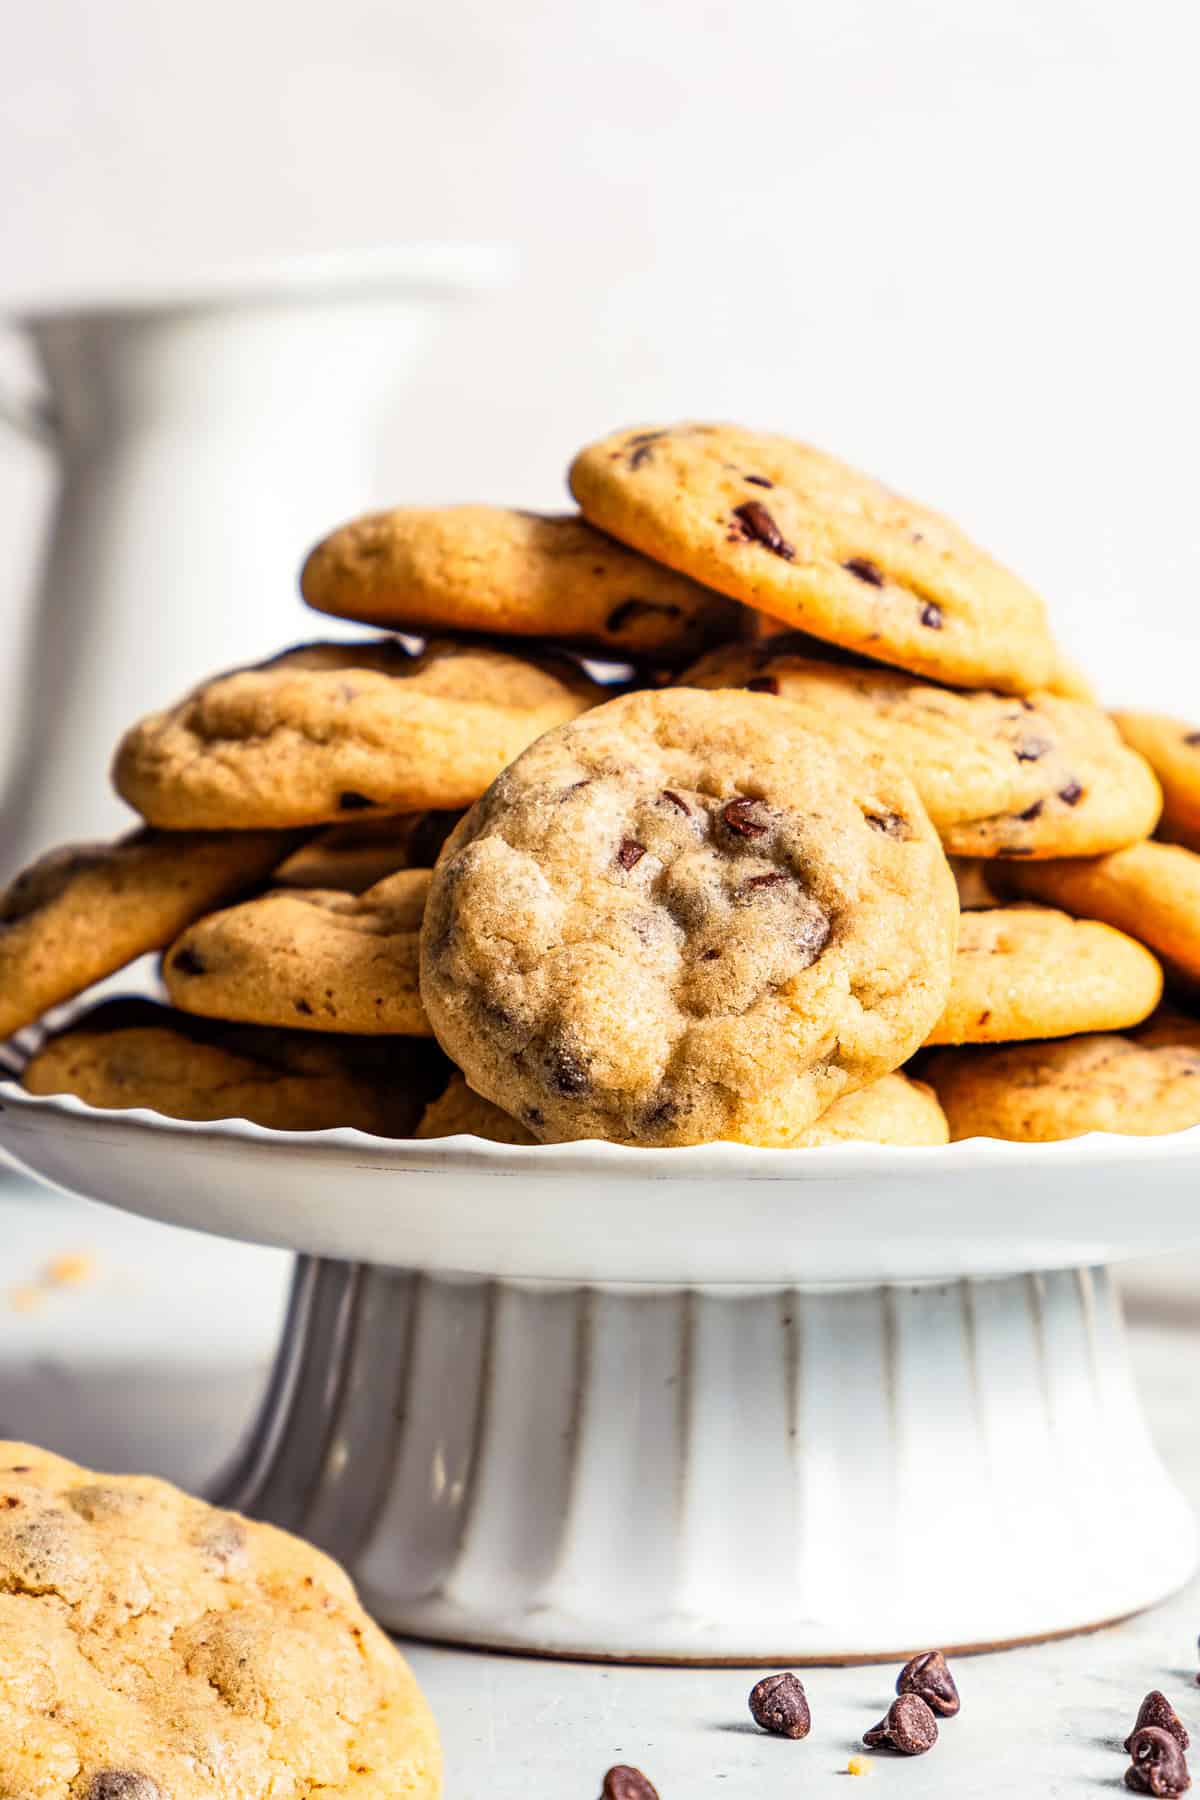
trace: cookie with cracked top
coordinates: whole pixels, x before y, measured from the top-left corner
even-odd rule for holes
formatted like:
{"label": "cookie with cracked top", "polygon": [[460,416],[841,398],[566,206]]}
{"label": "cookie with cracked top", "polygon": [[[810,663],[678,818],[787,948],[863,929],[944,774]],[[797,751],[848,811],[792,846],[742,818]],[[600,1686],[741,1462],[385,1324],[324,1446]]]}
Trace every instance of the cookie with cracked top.
{"label": "cookie with cracked top", "polygon": [[48,853],[16,877],[0,894],[0,1040],[38,1019],[41,1014],[147,954],[162,949],[195,918],[263,881],[296,845],[297,837],[275,832],[215,833],[166,833],[143,829],[114,842],[72,845]]}
{"label": "cookie with cracked top", "polygon": [[1200,853],[1200,726],[1168,716],[1137,711],[1117,711],[1112,715],[1124,741],[1144,756],[1163,785],[1164,803],[1160,836]]}
{"label": "cookie with cracked top", "polygon": [[333,1800],[436,1800],[441,1791],[441,1757],[434,1720],[411,1671],[394,1645],[364,1612],[344,1571],[314,1547],[274,1527],[219,1510],[154,1477],[94,1473],[30,1445],[8,1441],[0,1453],[0,1792],[32,1800],[277,1800],[281,1794],[319,1794]]}
{"label": "cookie with cracked top", "polygon": [[432,508],[403,507],[367,515],[339,528],[312,550],[302,571],[301,591],[310,605],[322,612],[419,635],[450,630],[551,639],[613,658],[677,664],[714,643],[749,629],[741,608],[715,591],[637,553],[575,515],[550,516],[479,504]]}
{"label": "cookie with cracked top", "polygon": [[1063,912],[1041,906],[1017,904],[963,912],[953,979],[947,1008],[927,1041],[932,1045],[999,1042],[1056,1037],[1126,1028],[1144,1020],[1159,1003],[1164,982],[1157,958],[1131,937],[1097,921],[1075,919]]}
{"label": "cookie with cracked top", "polygon": [[687,1144],[724,1138],[764,1145],[792,1143],[841,1096],[897,1068],[923,1040],[945,1007],[958,924],[958,890],[913,785],[900,770],[837,747],[764,695],[674,689],[626,695],[538,741],[503,773],[449,839],[434,875],[422,931],[421,991],[435,1034],[474,1087],[545,1141],[598,1137],[642,1145]]}
{"label": "cookie with cracked top", "polygon": [[202,684],[175,707],[142,720],[126,733],[117,751],[113,773],[118,792],[150,822],[171,829],[285,827],[341,822],[364,813],[459,809],[472,803],[507,762],[546,730],[576,716],[604,697],[604,691],[566,660],[512,654],[489,645],[439,638],[414,655],[395,639],[360,644],[311,644],[290,650],[259,666],[232,671]]}
{"label": "cookie with cracked top", "polygon": [[903,760],[949,853],[978,858],[1084,856],[1116,850],[1148,836],[1157,821],[1162,795],[1148,763],[1122,742],[1108,715],[1092,705],[1046,693],[1016,698],[985,690],[957,690],[849,659],[829,660],[810,654],[810,639],[796,646],[777,638],[716,650],[681,674],[680,683],[711,688],[736,687],[766,693],[802,707],[837,738],[858,738],[871,749]]}
{"label": "cookie with cracked top", "polygon": [[1098,1131],[1134,1135],[1162,1135],[1200,1126],[1200,1022],[1166,1009],[1130,1034],[1088,1034],[1054,1041],[936,1051],[924,1060],[922,1074],[933,1085],[947,1116],[953,1141],[979,1136],[1030,1142],[1056,1141]]}
{"label": "cookie with cracked top", "polygon": [[429,870],[402,870],[358,895],[332,890],[281,889],[202,918],[180,936],[163,958],[163,976],[170,1000],[183,1011],[218,1019],[315,1031],[376,1035],[429,1036],[431,1031],[419,995],[419,933],[431,876]]}
{"label": "cookie with cracked top", "polygon": [[654,559],[803,631],[929,677],[963,686],[990,686],[1017,693],[1046,686],[1059,661],[1041,600],[1030,588],[971,542],[955,525],[824,453],[788,438],[725,424],[689,423],[620,431],[585,448],[570,467],[571,490],[588,520]]}
{"label": "cookie with cracked top", "polygon": [[102,1002],[52,1038],[30,1059],[21,1076],[25,1089],[36,1095],[70,1094],[101,1109],[145,1108],[179,1120],[204,1121],[239,1118],[280,1131],[312,1131],[345,1126],[383,1137],[409,1137],[429,1099],[445,1079],[443,1058],[428,1041],[295,1032],[195,1018],[150,1000],[133,997]]}

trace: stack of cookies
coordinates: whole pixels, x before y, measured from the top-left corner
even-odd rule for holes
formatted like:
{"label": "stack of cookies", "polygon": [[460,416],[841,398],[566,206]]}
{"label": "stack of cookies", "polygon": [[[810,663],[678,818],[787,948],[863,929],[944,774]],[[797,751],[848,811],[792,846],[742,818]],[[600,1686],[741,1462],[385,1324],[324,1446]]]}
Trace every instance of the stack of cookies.
{"label": "stack of cookies", "polygon": [[1145,713],[1106,714],[1054,642],[1040,598],[949,523],[812,448],[732,426],[690,425],[621,432],[581,451],[569,474],[579,513],[553,518],[486,507],[400,508],[342,526],[308,556],[301,589],[312,608],[375,629],[362,643],[311,643],[213,680],[129,730],[115,753],[114,784],[145,823],[121,843],[61,850],[28,870],[0,898],[0,1037],[152,952],[162,954],[159,994],[103,1000],[44,1043],[24,1068],[28,1089],[192,1119],[240,1116],[284,1130],[346,1125],[389,1136],[474,1134],[519,1145],[591,1138],[662,1148],[720,1139],[787,1148],[858,1140],[926,1145],[976,1135],[1040,1141],[1099,1130],[1152,1134],[1200,1125],[1200,821],[1200,728]]}

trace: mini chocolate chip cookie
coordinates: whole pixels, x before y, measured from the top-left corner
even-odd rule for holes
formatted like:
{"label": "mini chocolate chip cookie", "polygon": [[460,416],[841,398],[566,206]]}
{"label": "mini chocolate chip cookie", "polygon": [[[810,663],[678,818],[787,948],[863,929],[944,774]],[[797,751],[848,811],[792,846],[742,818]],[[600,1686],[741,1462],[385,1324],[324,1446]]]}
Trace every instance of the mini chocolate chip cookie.
{"label": "mini chocolate chip cookie", "polygon": [[1163,984],[1161,967],[1153,955],[1131,937],[1095,921],[1075,919],[1062,912],[1031,904],[963,912],[950,1001],[927,1042],[938,1045],[1041,1039],[1125,1028],[1144,1020],[1159,1003]]}
{"label": "mini chocolate chip cookie", "polygon": [[383,1137],[410,1136],[426,1103],[445,1078],[443,1059],[428,1042],[301,1033],[200,1020],[141,997],[102,1002],[45,1044],[23,1069],[22,1084],[34,1095],[72,1094],[92,1106],[105,1109],[145,1108],[181,1120],[206,1121],[239,1117],[281,1131],[312,1131],[341,1126]]}
{"label": "mini chocolate chip cookie", "polygon": [[427,812],[364,818],[356,823],[330,827],[306,841],[273,872],[271,885],[310,889],[337,889],[359,894],[390,875],[404,869],[432,867],[448,835],[462,815],[460,811]]}
{"label": "mini chocolate chip cookie", "polygon": [[576,515],[550,516],[480,505],[437,508],[404,507],[368,515],[341,527],[310,552],[300,584],[307,603],[322,612],[411,633],[456,631],[549,638],[614,657],[678,663],[709,645],[746,631],[745,615],[735,603],[612,539]]}
{"label": "mini chocolate chip cookie", "polygon": [[1176,846],[1149,841],[1101,858],[996,865],[993,878],[1009,894],[1059,907],[1080,917],[1099,920],[1133,936],[1156,952],[1172,973],[1191,983],[1200,983],[1200,855]]}
{"label": "mini chocolate chip cookie", "polygon": [[30,1800],[267,1800],[320,1793],[324,1800],[433,1800],[441,1793],[441,1755],[433,1718],[406,1661],[362,1609],[345,1572],[315,1548],[281,1531],[214,1508],[155,1478],[93,1473],[29,1444],[0,1443],[0,1791]]}
{"label": "mini chocolate chip cookie", "polygon": [[787,438],[728,425],[684,424],[621,431],[582,450],[569,471],[572,491],[589,521],[645,554],[795,628],[940,681],[1019,693],[1046,687],[1059,661],[1040,597],[972,543],[956,526],[823,453]]}
{"label": "mini chocolate chip cookie", "polygon": [[505,770],[448,841],[433,877],[422,934],[421,994],[439,1041],[475,1088],[545,1141],[599,1137],[640,1145],[686,1144],[725,1138],[763,1146],[792,1144],[837,1098],[897,1068],[929,1034],[947,1000],[958,924],[957,889],[935,834],[908,778],[892,766],[857,756],[809,730],[802,715],[761,694],[675,689],[624,696],[540,740]]}
{"label": "mini chocolate chip cookie", "polygon": [[925,1059],[923,1073],[935,1089],[949,1121],[951,1140],[990,1137],[1027,1142],[1047,1142],[1099,1131],[1135,1135],[1163,1135],[1200,1125],[1200,1025],[1172,1016],[1130,1035],[1101,1034],[988,1048],[940,1050]]}
{"label": "mini chocolate chip cookie", "polygon": [[813,658],[807,638],[795,649],[783,637],[717,650],[680,676],[681,684],[711,688],[737,687],[773,695],[805,708],[840,741],[860,739],[867,748],[902,759],[948,851],[961,856],[986,858],[1096,855],[1134,843],[1153,831],[1161,805],[1161,792],[1146,760],[1123,744],[1110,719],[1095,706],[1045,693],[1019,699],[989,691],[955,691],[891,670],[850,661]]}
{"label": "mini chocolate chip cookie", "polygon": [[143,829],[111,844],[72,845],[49,853],[20,874],[0,895],[0,1040],[38,1019],[42,1013],[150,952],[160,950],[195,918],[262,881],[296,845],[297,837],[271,832],[169,834]]}
{"label": "mini chocolate chip cookie", "polygon": [[320,890],[278,890],[199,920],[174,943],[163,960],[163,975],[170,1000],[183,1011],[219,1019],[316,1031],[376,1035],[426,1036],[432,1034],[419,994],[419,932],[430,882],[429,870],[404,870],[388,877],[360,895]]}
{"label": "mini chocolate chip cookie", "polygon": [[176,707],[143,720],[127,733],[117,751],[113,774],[118,792],[151,823],[172,829],[318,825],[373,811],[389,813],[462,808],[470,804],[514,755],[551,727],[571,719],[605,696],[604,691],[566,661],[512,655],[486,645],[438,639],[412,655],[398,639],[357,645],[314,644],[291,650],[262,665],[230,673],[203,684]]}
{"label": "mini chocolate chip cookie", "polygon": [[1123,740],[1144,756],[1154,770],[1163,788],[1164,800],[1161,836],[1200,853],[1200,727],[1167,716],[1134,711],[1121,711],[1113,715]]}

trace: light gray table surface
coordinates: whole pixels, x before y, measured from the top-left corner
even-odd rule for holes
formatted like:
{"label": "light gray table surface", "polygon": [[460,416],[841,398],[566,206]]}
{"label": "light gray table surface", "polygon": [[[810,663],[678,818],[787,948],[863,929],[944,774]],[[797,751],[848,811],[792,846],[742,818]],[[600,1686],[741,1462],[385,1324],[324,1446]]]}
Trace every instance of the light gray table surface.
{"label": "light gray table surface", "polygon": [[[97,1466],[150,1469],[196,1487],[230,1453],[261,1386],[280,1318],[289,1268],[285,1255],[182,1233],[46,1194],[0,1173],[0,1435],[27,1437]],[[447,1754],[447,1800],[596,1800],[604,1770],[618,1760],[642,1766],[667,1800],[708,1792],[736,1800],[838,1789],[861,1732],[885,1711],[894,1672],[884,1667],[810,1670],[804,1676],[815,1721],[810,1739],[798,1744],[767,1738],[753,1727],[744,1706],[753,1671],[648,1669],[553,1662],[416,1646],[406,1647],[439,1717]],[[1188,1722],[1200,1730],[1200,1689],[1195,1684],[1200,1583],[1148,1614],[1092,1636],[957,1662],[963,1709],[930,1755],[913,1762],[876,1755],[865,1779],[882,1793],[1003,1797],[1118,1789],[1127,1760],[1118,1747],[1147,1688],[1162,1687]],[[1190,1497],[1200,1507],[1200,1418],[1194,1398],[1200,1362],[1200,1265],[1185,1260],[1135,1266],[1125,1280],[1136,1370],[1162,1454]],[[73,1287],[46,1278],[56,1256],[89,1258],[88,1278]]]}

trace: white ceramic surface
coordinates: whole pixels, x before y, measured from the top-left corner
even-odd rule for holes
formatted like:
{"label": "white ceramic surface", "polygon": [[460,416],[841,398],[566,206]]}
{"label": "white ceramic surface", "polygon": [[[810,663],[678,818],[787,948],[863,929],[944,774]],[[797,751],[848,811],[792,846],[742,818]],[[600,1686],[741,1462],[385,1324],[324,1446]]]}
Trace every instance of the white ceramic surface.
{"label": "white ceramic surface", "polygon": [[484,249],[419,247],[199,272],[192,282],[106,295],[15,298],[9,308],[32,337],[48,388],[46,436],[60,456],[60,485],[36,615],[34,660],[25,689],[36,700],[19,734],[24,764],[0,773],[0,875],[54,843],[113,830],[130,816],[107,789],[107,759],[121,732],[139,713],[169,703],[211,670],[264,656],[299,638],[340,634],[338,626],[304,615],[294,592],[301,556],[317,535],[370,502],[379,422],[393,411],[450,295],[483,286],[503,273],[504,259]]}

